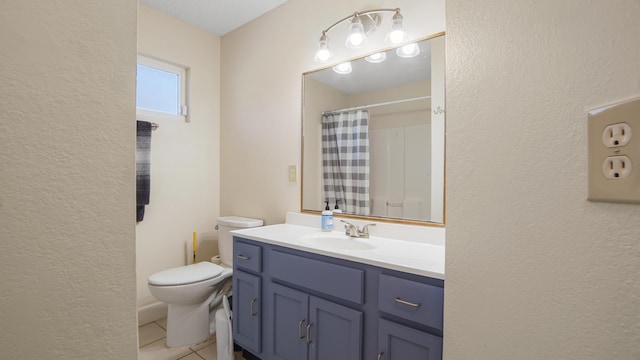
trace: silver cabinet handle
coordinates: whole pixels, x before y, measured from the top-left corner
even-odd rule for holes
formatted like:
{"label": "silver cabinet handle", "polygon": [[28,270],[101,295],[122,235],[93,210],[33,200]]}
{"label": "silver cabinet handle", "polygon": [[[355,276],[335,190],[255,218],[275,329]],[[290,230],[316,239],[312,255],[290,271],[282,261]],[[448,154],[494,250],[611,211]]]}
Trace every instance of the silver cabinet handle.
{"label": "silver cabinet handle", "polygon": [[251,316],[254,316],[258,314],[254,312],[254,305],[257,301],[257,299],[253,299],[252,301],[251,299],[250,308],[250,312]]}
{"label": "silver cabinet handle", "polygon": [[377,357],[377,360],[381,360],[384,353],[382,352],[380,352]]}
{"label": "silver cabinet handle", "polygon": [[305,321],[305,319],[303,319],[299,321],[298,327],[298,331],[299,339],[304,339],[305,335],[302,332],[302,326]]}
{"label": "silver cabinet handle", "polygon": [[310,334],[310,331],[311,327],[313,324],[311,323],[307,325],[306,330],[306,340],[307,344],[313,343],[312,342]]}
{"label": "silver cabinet handle", "polygon": [[242,255],[237,255],[236,257],[242,260],[250,260],[250,257]]}
{"label": "silver cabinet handle", "polygon": [[420,303],[414,303],[400,299],[401,298],[395,298],[395,301],[398,303],[412,307],[416,307],[415,308],[422,306],[421,305]]}

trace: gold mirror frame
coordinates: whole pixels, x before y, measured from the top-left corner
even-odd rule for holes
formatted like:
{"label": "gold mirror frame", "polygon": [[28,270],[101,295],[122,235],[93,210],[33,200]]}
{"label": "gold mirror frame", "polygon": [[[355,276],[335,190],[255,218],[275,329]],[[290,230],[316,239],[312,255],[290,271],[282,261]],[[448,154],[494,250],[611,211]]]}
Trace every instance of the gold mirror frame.
{"label": "gold mirror frame", "polygon": [[[443,198],[441,203],[443,204],[442,223],[438,222],[398,218],[375,216],[369,216],[339,213],[334,213],[334,217],[340,218],[370,221],[394,223],[424,226],[441,227],[445,227],[446,221],[446,150],[444,150]],[[329,69],[336,64],[330,65],[307,71],[302,74],[302,83],[301,130],[301,166],[300,209],[301,213],[320,215],[322,210],[311,210],[303,208],[304,180],[305,158],[304,154],[305,146],[305,76],[323,70]],[[345,60],[343,61],[353,61],[363,59],[372,54],[396,49],[405,45],[412,43],[416,43],[440,37],[446,34],[442,32],[396,46],[392,46],[360,56]],[[443,112],[442,107],[438,110]],[[444,120],[446,128],[446,117]],[[446,144],[446,134],[444,140]],[[432,107],[438,108],[437,105]]]}

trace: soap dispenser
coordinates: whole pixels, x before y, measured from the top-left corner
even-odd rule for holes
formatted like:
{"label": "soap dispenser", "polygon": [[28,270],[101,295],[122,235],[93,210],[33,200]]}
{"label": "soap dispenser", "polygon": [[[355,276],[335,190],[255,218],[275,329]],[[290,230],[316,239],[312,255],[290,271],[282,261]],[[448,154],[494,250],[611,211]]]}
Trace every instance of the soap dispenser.
{"label": "soap dispenser", "polygon": [[325,201],[326,204],[325,209],[322,213],[322,222],[321,227],[322,231],[327,232],[329,232],[333,230],[333,213],[330,208],[329,205],[329,201]]}
{"label": "soap dispenser", "polygon": [[336,198],[335,205],[333,211],[334,214],[338,213],[342,213],[342,210],[339,208],[338,204],[339,200],[337,199]]}

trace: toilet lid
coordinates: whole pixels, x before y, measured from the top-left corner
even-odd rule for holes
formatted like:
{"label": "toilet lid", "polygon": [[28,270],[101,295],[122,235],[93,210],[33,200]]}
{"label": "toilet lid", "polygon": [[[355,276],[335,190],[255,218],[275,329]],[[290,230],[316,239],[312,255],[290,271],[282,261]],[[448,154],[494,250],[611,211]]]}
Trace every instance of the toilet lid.
{"label": "toilet lid", "polygon": [[148,280],[149,284],[162,286],[175,285],[181,285],[193,283],[210,279],[216,277],[222,273],[223,269],[221,266],[208,262],[201,262],[199,263],[168,269],[151,275]]}

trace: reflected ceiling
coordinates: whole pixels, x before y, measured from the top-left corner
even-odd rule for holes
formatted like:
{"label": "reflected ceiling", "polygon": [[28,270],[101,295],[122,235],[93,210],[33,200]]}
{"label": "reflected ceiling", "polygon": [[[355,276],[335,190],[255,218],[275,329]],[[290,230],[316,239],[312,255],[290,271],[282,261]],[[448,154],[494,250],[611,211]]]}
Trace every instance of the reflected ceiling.
{"label": "reflected ceiling", "polygon": [[[341,75],[333,71],[319,71],[307,74],[309,77],[331,86],[351,95],[413,82],[430,80],[431,76],[431,53],[429,40],[418,42],[421,51],[418,56],[411,58],[402,58],[396,55],[395,50],[388,51],[386,60],[382,63],[371,63],[364,61],[352,62],[352,73],[345,75]],[[383,63],[385,71],[379,71]],[[417,78],[416,74],[421,74]]]}

